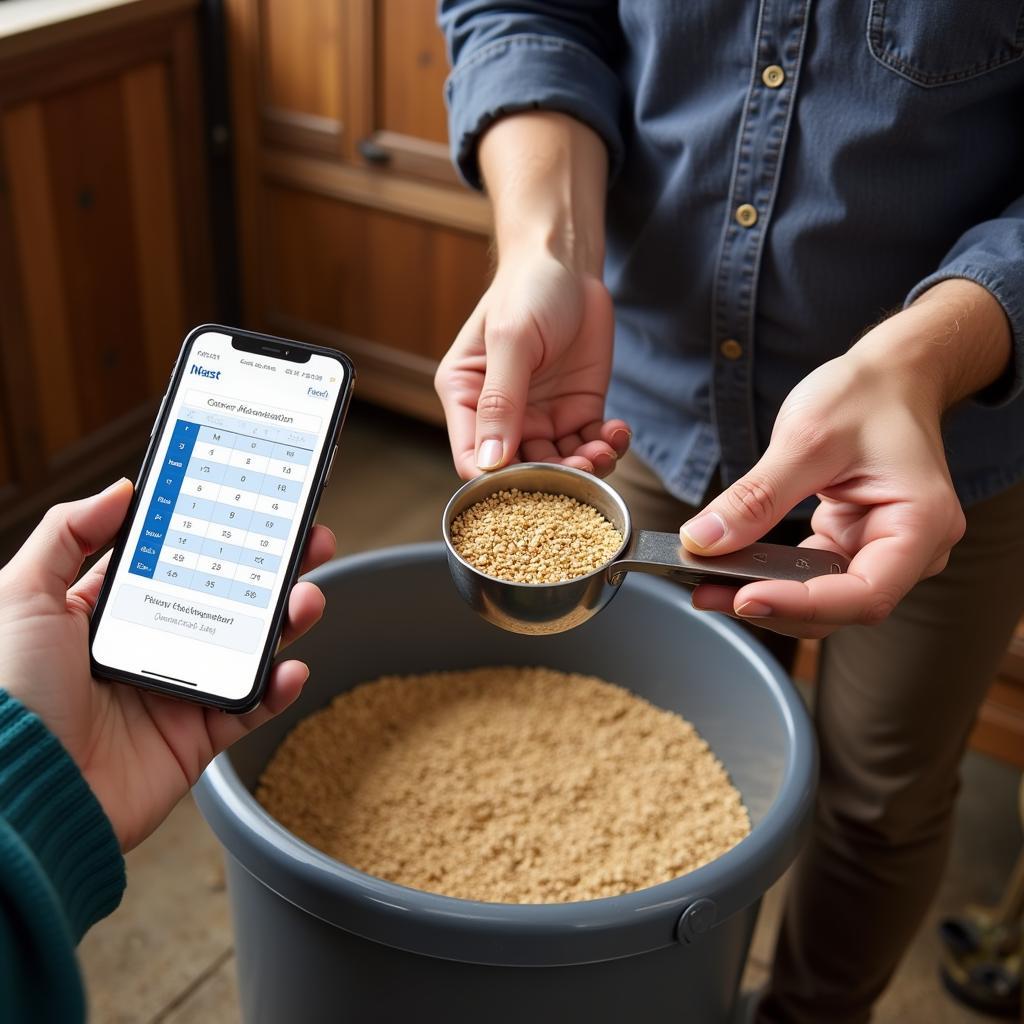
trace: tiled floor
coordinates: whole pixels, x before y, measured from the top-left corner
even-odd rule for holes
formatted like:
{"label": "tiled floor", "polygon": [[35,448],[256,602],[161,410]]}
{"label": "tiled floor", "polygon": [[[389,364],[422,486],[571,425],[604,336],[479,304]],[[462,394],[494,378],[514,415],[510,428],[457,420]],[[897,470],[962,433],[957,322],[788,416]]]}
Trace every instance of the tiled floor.
{"label": "tiled floor", "polygon": [[[121,909],[86,936],[80,951],[90,995],[93,1020],[99,1024],[158,1022],[181,1024],[231,1024],[239,1019],[234,980],[231,927],[218,847],[190,800],[185,800],[151,839],[128,856],[128,891]],[[353,410],[319,518],[337,531],[341,553],[436,537],[443,504],[457,483],[449,464],[446,443],[439,431],[358,405]],[[958,1008],[943,992],[936,976],[935,923],[942,914],[970,902],[994,902],[1022,844],[1015,799],[1020,773],[980,755],[967,756],[953,853],[939,899],[879,1008],[878,1024],[949,1024],[987,1019]],[[768,895],[756,935],[747,977],[752,984],[765,978],[781,896],[781,886]]]}

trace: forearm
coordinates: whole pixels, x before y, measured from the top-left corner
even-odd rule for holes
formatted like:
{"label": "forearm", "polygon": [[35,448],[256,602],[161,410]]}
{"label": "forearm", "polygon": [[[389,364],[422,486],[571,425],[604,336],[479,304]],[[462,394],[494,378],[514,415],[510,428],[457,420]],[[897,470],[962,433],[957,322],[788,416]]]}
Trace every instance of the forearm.
{"label": "forearm", "polygon": [[110,824],[70,756],[39,718],[0,688],[0,968],[0,1006],[9,1013],[2,1019],[72,1021],[84,1020],[84,999],[73,946],[90,926],[116,907],[124,887],[124,863]]}
{"label": "forearm", "polygon": [[499,262],[524,254],[548,252],[571,269],[600,276],[604,255],[604,223],[608,160],[605,143],[594,131],[570,116],[553,112],[537,111],[508,116],[491,126],[480,141],[479,161],[486,188],[492,204]]}
{"label": "forearm", "polygon": [[1003,308],[988,290],[970,280],[953,278],[939,282],[922,294],[914,303],[891,319],[883,331],[873,330],[851,349],[851,355],[905,381],[924,398],[934,402],[942,412],[991,384],[1006,371],[1013,350],[1010,325]]}

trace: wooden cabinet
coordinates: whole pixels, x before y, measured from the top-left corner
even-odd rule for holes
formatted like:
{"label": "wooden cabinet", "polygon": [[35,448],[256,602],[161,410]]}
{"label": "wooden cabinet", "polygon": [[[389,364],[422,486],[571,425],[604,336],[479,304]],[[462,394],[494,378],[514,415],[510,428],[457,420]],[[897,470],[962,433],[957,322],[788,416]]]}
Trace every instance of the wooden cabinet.
{"label": "wooden cabinet", "polygon": [[489,214],[486,202],[460,185],[448,159],[443,89],[447,68],[443,38],[435,23],[435,0],[294,0],[286,5],[267,0],[228,0],[241,264],[247,323],[262,329],[340,346],[356,359],[358,395],[433,421],[442,415],[430,381],[437,363],[485,288],[489,275]]}
{"label": "wooden cabinet", "polygon": [[75,491],[76,482],[99,473],[142,445],[186,326],[211,316],[196,19],[197,1],[91,5],[92,15],[5,35],[0,8],[0,302],[0,527],[35,512],[39,506]]}

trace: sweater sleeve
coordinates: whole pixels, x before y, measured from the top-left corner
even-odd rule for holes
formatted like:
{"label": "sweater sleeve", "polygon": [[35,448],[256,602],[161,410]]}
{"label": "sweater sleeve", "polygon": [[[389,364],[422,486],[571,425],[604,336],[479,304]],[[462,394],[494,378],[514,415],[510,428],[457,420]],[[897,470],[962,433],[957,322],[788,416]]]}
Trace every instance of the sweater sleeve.
{"label": "sweater sleeve", "polygon": [[478,189],[482,186],[476,154],[478,140],[492,123],[504,115],[543,108],[571,115],[590,127],[604,139],[609,152],[609,181],[615,177],[623,158],[623,142],[619,124],[622,91],[614,66],[622,42],[615,0],[522,0],[494,4],[493,0],[440,0],[439,23],[446,36],[452,70],[446,84],[445,95],[449,113],[449,132],[454,162],[465,182]]}
{"label": "sweater sleeve", "polygon": [[119,903],[125,884],[124,861],[110,822],[69,755],[37,716],[0,689],[0,1019],[11,1022],[57,1022],[71,1024],[85,1019],[85,995],[75,956],[75,945],[93,923],[110,913]]}

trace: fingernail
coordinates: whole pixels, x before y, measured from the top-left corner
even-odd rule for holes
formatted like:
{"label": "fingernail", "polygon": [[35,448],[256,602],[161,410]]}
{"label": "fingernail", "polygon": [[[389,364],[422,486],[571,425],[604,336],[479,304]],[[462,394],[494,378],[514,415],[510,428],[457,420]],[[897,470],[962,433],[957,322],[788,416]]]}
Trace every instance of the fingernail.
{"label": "fingernail", "polygon": [[612,444],[618,444],[627,443],[631,440],[632,434],[628,429],[620,428],[612,432],[611,438]]}
{"label": "fingernail", "polygon": [[746,602],[736,609],[736,614],[742,617],[749,618],[763,618],[770,617],[773,613],[773,609],[762,601],[751,600]]}
{"label": "fingernail", "polygon": [[114,482],[106,487],[102,493],[105,494],[111,492],[120,487],[125,483],[130,483],[127,477],[122,476]]}
{"label": "fingernail", "polygon": [[496,439],[487,439],[480,443],[477,454],[477,467],[482,470],[496,469],[502,461],[503,445],[501,441]]}
{"label": "fingernail", "polygon": [[599,453],[594,457],[593,461],[596,469],[601,470],[607,470],[614,466],[617,460],[615,455],[610,453]]}
{"label": "fingernail", "polygon": [[699,516],[685,524],[681,529],[681,533],[696,546],[707,549],[712,547],[724,537],[727,529],[726,524],[722,517],[713,511]]}

